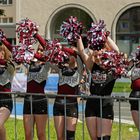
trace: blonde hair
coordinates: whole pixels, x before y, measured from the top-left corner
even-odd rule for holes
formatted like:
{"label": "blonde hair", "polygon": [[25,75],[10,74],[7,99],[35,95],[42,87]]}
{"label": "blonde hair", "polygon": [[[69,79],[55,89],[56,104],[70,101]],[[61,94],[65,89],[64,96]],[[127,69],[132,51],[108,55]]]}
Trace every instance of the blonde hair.
{"label": "blonde hair", "polygon": [[5,52],[4,58],[7,60],[10,60],[12,55],[10,51],[9,51],[5,45],[0,45],[0,52],[3,51]]}

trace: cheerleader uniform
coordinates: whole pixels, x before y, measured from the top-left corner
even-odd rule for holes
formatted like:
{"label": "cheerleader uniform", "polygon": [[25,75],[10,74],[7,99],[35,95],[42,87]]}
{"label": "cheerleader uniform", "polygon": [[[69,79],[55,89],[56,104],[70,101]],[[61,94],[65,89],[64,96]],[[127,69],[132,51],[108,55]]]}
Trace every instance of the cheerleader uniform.
{"label": "cheerleader uniform", "polygon": [[[47,99],[45,95],[42,94],[45,94],[44,89],[48,76],[50,69],[50,63],[46,62],[45,64],[39,64],[35,62],[31,62],[33,63],[29,66],[29,72],[27,76],[27,93],[37,93],[41,95],[32,95],[34,96],[26,95],[24,98],[24,103],[23,114],[46,114],[48,113],[47,108]],[[32,103],[32,110],[31,107],[31,101]]]}
{"label": "cheerleader uniform", "polygon": [[[0,92],[11,92],[11,84],[14,76],[15,68],[15,67],[11,61],[9,61],[4,63],[6,64],[1,67],[0,65]],[[0,107],[5,107],[11,112],[13,108],[13,104],[12,95],[8,93],[9,94],[4,94],[0,93]]]}
{"label": "cheerleader uniform", "polygon": [[[112,72],[108,72],[99,67],[97,64],[94,64],[94,65],[91,72],[91,79],[90,90],[91,96],[95,96],[93,95],[100,96],[109,96],[110,98],[115,82],[115,77],[114,77]],[[86,103],[85,114],[86,117],[100,117],[108,119],[112,119],[112,121],[114,117],[113,106],[113,100],[111,99],[105,98],[107,99],[102,99],[102,103],[99,98],[88,98]],[[101,103],[102,105],[102,113],[101,110]]]}
{"label": "cheerleader uniform", "polygon": [[[129,97],[132,98],[140,98],[140,64],[137,65],[132,68],[131,75],[131,82],[132,80],[131,84],[131,88],[132,90]],[[129,100],[131,107],[131,111],[134,110],[138,110],[136,111],[140,110],[138,108],[139,105],[138,100]]]}
{"label": "cheerleader uniform", "polygon": [[[59,76],[58,89],[58,93],[56,94],[62,95],[60,94],[67,95],[77,95],[79,91],[79,84],[81,80],[82,75],[83,65],[81,60],[79,56],[76,57],[78,66],[74,68],[64,67],[59,69]],[[56,97],[53,108],[53,115],[56,116],[64,116],[65,114],[65,103],[66,105],[66,116],[69,117],[73,117],[78,118],[78,105],[77,98],[75,97],[68,97],[64,99],[64,97]]]}

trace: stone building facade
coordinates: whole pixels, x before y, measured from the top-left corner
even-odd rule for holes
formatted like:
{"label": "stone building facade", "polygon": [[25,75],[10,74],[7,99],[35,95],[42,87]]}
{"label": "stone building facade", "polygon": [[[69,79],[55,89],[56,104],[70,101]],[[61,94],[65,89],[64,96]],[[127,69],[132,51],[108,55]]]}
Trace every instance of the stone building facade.
{"label": "stone building facade", "polygon": [[[98,19],[103,19],[105,22],[107,30],[109,30],[111,36],[116,42],[122,51],[126,52],[126,53],[130,54],[132,50],[136,48],[140,43],[140,0],[116,0],[118,1],[110,0],[56,0],[3,0],[6,1],[12,1],[12,4],[5,5],[3,4],[0,5],[0,9],[4,8],[6,12],[6,16],[11,16],[10,14],[14,15],[13,16],[13,25],[12,25],[15,29],[16,24],[15,23],[22,19],[27,17],[28,18],[36,22],[39,26],[39,33],[45,38],[50,39],[59,38],[59,28],[63,21],[70,16],[77,16],[79,20],[83,22],[83,23],[87,28],[87,30],[90,26],[91,22],[96,22],[100,20]],[[13,38],[13,36],[9,34],[10,30],[8,29],[10,26],[10,24],[8,28],[7,26],[6,32],[9,38]],[[0,28],[2,27],[3,23],[0,23]],[[13,10],[11,13],[10,6]],[[14,33],[15,37],[17,36]],[[9,12],[6,11],[8,10]]]}

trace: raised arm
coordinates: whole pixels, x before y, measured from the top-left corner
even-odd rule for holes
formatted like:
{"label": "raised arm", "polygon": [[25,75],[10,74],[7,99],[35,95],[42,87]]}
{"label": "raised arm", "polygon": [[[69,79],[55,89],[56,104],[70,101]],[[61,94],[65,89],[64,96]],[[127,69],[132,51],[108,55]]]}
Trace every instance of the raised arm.
{"label": "raised arm", "polygon": [[87,68],[91,70],[91,68],[93,65],[93,60],[92,62],[93,58],[92,60],[92,54],[90,53],[87,54],[84,49],[84,45],[83,44],[81,36],[77,41],[77,45],[78,51],[79,52],[81,57]]}
{"label": "raised arm", "polygon": [[45,47],[47,44],[47,43],[43,37],[41,37],[41,34],[40,36],[37,32],[34,36],[39,42],[44,49]]}
{"label": "raised arm", "polygon": [[66,47],[62,47],[62,51],[66,52],[75,57],[77,57],[77,51],[76,51],[71,48]]}
{"label": "raised arm", "polygon": [[13,48],[13,47],[10,42],[7,42],[9,41],[5,38],[4,37],[1,41],[7,48],[11,53]]}
{"label": "raised arm", "polygon": [[88,59],[88,55],[86,54],[84,50],[84,47],[81,36],[77,41],[77,45],[78,51],[80,54],[85,64],[86,64]]}
{"label": "raised arm", "polygon": [[119,49],[115,42],[108,36],[106,42],[107,46],[112,50],[116,50],[114,51],[119,52]]}

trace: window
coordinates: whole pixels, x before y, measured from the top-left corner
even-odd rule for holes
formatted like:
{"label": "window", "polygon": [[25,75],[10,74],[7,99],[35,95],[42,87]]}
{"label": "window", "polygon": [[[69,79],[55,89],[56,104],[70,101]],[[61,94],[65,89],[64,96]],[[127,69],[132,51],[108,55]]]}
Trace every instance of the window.
{"label": "window", "polygon": [[9,19],[9,23],[13,23],[13,18],[11,16]]}
{"label": "window", "polygon": [[8,21],[8,18],[3,18],[2,22],[5,23],[9,22]]}
{"label": "window", "polygon": [[9,5],[7,4],[12,4],[14,2],[11,0],[0,0],[0,4],[7,5],[5,4]]}
{"label": "window", "polygon": [[13,23],[13,18],[11,17],[4,17],[0,18],[0,23]]}
{"label": "window", "polygon": [[12,0],[9,0],[9,4],[12,4]]}
{"label": "window", "polygon": [[140,6],[136,6],[138,7],[134,7],[127,10],[121,15],[117,23],[116,29],[116,33],[117,45],[119,46],[120,50],[128,54],[129,56],[134,49],[135,51],[135,49],[140,43]]}
{"label": "window", "polygon": [[83,22],[82,23],[84,26],[85,27],[83,33],[86,33],[86,30],[90,28],[91,26],[91,22],[93,22],[93,21],[89,15],[84,11],[78,8],[67,8],[65,9],[64,9],[61,11],[56,15],[54,20],[53,21],[51,29],[52,29],[51,34],[52,32],[51,37],[53,39],[55,39],[56,38],[60,40],[62,42],[60,43],[67,44],[66,40],[63,39],[59,34],[60,27],[63,22],[63,21],[67,20],[65,19],[71,16],[73,16],[77,17],[79,22]]}

